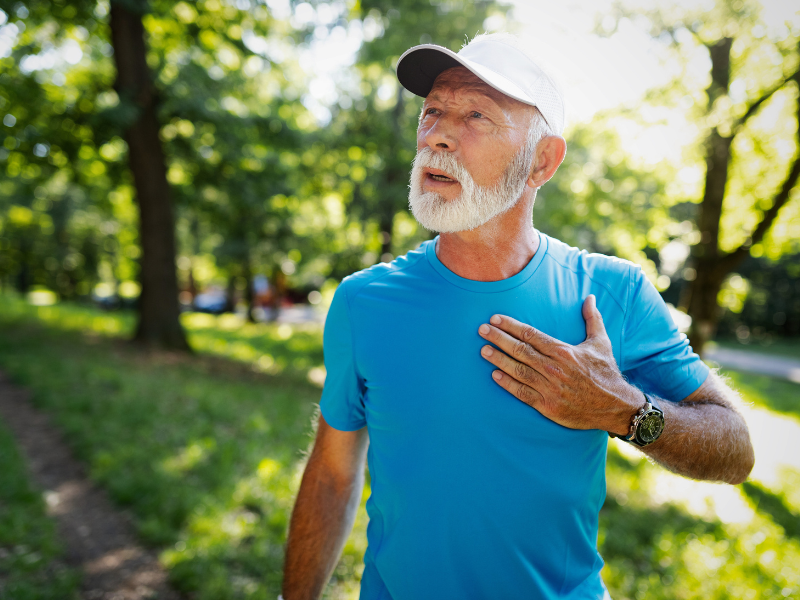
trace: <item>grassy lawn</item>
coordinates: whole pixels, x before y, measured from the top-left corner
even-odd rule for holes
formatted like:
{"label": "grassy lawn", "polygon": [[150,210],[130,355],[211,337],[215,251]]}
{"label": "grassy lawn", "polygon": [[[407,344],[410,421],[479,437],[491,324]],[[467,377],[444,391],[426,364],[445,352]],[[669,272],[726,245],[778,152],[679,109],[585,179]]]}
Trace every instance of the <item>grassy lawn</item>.
{"label": "grassy lawn", "polygon": [[[142,541],[157,548],[175,586],[198,599],[274,598],[278,594],[286,527],[311,433],[310,426],[322,376],[321,331],[314,326],[244,325],[234,318],[183,315],[196,355],[187,357],[164,353],[144,355],[120,340],[132,328],[131,316],[66,305],[34,308],[12,298],[0,296],[0,366],[17,382],[32,389],[36,404],[49,412],[96,481],[133,514]],[[746,518],[722,520],[712,507],[699,511],[663,492],[680,480],[612,441],[609,453],[608,499],[601,515],[601,551],[606,561],[605,578],[615,599],[780,598],[800,596],[800,472],[787,470],[780,485],[768,487],[757,482],[729,489],[744,509]],[[364,505],[326,598],[356,598],[365,543]],[[33,547],[38,535],[32,525],[11,542],[7,541],[15,524],[41,521],[41,499],[32,493],[11,520],[0,517],[0,548],[7,553],[17,544]],[[748,401],[781,410],[757,395],[758,385],[744,391]],[[11,451],[3,450],[3,464],[20,462]],[[748,385],[754,378],[742,374],[737,382]],[[58,555],[40,552],[43,564]],[[35,585],[37,575],[20,576]],[[728,487],[698,484],[718,491]],[[8,501],[0,497],[4,516]]]}

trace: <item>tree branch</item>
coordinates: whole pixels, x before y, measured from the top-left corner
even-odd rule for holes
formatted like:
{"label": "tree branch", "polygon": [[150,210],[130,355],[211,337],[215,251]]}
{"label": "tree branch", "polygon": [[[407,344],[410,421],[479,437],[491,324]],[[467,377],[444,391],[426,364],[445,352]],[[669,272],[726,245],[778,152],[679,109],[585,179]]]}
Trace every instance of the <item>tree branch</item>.
{"label": "tree branch", "polygon": [[[798,149],[797,155],[787,176],[780,190],[774,197],[772,205],[764,214],[762,219],[755,228],[747,241],[729,254],[722,260],[732,270],[743,260],[752,245],[761,242],[777,217],[779,212],[789,201],[791,192],[800,178],[800,95],[797,102],[797,126],[796,133]],[[789,78],[783,82],[781,86],[790,80],[794,80],[800,89],[800,69]]]}
{"label": "tree branch", "polygon": [[784,87],[789,81],[796,80],[800,74],[800,68],[796,72],[791,75],[786,77],[772,88],[766,92],[759,98],[749,106],[745,113],[736,122],[733,128],[734,136],[739,133],[746,123],[758,110],[762,105],[778,91]]}

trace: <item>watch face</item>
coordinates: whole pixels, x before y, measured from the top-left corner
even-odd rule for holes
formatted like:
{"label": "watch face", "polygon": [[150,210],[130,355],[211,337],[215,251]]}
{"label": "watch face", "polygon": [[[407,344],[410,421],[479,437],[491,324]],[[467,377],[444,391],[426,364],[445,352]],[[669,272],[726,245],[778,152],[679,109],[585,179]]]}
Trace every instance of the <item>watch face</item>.
{"label": "watch face", "polygon": [[644,417],[639,424],[636,437],[641,443],[648,444],[656,440],[662,432],[664,427],[664,418],[659,412],[651,412],[644,416]]}

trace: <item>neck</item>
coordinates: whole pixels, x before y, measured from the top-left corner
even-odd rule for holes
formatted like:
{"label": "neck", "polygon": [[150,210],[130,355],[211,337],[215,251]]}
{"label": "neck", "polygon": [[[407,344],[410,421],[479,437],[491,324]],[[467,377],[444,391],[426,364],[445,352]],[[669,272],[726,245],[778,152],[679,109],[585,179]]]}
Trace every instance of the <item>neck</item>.
{"label": "neck", "polygon": [[533,194],[525,194],[514,207],[478,228],[468,231],[440,234],[436,251],[438,258],[449,270],[463,278],[478,281],[497,281],[506,279],[520,272],[531,261],[539,246],[539,236],[532,224]]}

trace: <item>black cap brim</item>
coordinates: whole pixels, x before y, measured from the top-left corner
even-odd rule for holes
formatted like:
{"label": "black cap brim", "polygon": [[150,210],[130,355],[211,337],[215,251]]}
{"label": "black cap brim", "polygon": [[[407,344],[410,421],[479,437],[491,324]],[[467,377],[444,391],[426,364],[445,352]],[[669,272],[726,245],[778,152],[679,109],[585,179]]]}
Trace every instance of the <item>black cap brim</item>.
{"label": "black cap brim", "polygon": [[438,75],[444,71],[453,67],[464,66],[461,62],[450,56],[440,49],[433,47],[419,48],[405,54],[397,64],[397,78],[406,89],[419,96],[425,97],[429,94]]}

